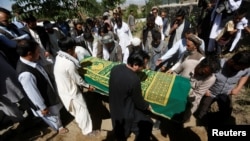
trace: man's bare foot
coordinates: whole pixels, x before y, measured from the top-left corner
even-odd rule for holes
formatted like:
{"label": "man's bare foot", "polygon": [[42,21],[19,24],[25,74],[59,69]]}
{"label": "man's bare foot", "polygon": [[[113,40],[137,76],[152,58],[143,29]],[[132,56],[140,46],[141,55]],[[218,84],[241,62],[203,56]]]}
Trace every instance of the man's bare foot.
{"label": "man's bare foot", "polygon": [[66,128],[62,128],[59,130],[59,134],[65,134],[69,132],[70,131]]}
{"label": "man's bare foot", "polygon": [[87,134],[87,136],[98,137],[100,135],[100,131],[98,130],[93,130],[93,131]]}

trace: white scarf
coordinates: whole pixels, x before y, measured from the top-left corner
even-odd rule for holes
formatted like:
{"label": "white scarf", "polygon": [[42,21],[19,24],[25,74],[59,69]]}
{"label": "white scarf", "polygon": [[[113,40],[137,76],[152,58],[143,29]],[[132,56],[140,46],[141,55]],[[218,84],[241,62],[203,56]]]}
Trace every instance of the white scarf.
{"label": "white scarf", "polygon": [[58,56],[66,59],[69,60],[74,63],[77,69],[81,67],[79,61],[75,58],[69,54],[65,52],[61,51],[58,51]]}

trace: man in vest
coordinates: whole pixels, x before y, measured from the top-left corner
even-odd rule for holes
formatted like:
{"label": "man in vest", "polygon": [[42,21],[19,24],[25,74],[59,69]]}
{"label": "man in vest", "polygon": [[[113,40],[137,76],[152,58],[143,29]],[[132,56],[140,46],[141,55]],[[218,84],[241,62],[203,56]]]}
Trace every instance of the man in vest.
{"label": "man in vest", "polygon": [[69,131],[65,128],[63,126],[60,119],[60,110],[62,107],[61,101],[56,93],[56,90],[49,76],[38,62],[40,55],[39,56],[40,49],[39,44],[32,40],[20,40],[17,45],[17,51],[20,56],[20,58],[17,64],[17,68],[16,70],[18,74],[18,79],[27,95],[33,104],[34,105],[30,108],[35,116],[40,117],[53,129],[63,134]]}
{"label": "man in vest", "polygon": [[173,46],[174,42],[175,43],[179,40],[184,37],[184,31],[190,27],[190,22],[189,24],[188,20],[185,20],[186,12],[184,9],[179,9],[176,14],[175,17],[175,19],[169,26],[167,30],[167,36],[169,36],[168,50],[169,49]]}

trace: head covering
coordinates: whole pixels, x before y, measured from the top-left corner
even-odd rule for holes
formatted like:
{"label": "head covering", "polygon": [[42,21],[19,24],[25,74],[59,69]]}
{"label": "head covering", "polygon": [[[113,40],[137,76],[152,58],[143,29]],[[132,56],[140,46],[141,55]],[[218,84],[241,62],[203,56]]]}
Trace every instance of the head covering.
{"label": "head covering", "polygon": [[139,46],[141,44],[141,40],[139,38],[135,37],[134,37],[131,42],[131,45],[135,46]]}
{"label": "head covering", "polygon": [[158,10],[158,7],[157,6],[153,6],[151,9],[151,11],[156,10]]}
{"label": "head covering", "polygon": [[105,34],[101,40],[103,44],[104,43],[105,44],[113,42],[113,37],[109,34]]}
{"label": "head covering", "polygon": [[109,16],[109,12],[105,12],[104,11],[103,16]]}
{"label": "head covering", "polygon": [[199,47],[202,43],[199,38],[195,35],[190,35],[188,38],[188,40],[192,41],[196,46],[197,47]]}

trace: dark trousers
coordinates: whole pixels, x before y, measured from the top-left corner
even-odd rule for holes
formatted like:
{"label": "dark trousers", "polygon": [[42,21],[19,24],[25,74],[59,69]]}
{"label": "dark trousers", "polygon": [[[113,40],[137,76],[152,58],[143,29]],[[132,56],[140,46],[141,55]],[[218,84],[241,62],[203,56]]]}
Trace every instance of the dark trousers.
{"label": "dark trousers", "polygon": [[150,137],[152,133],[153,124],[152,121],[146,120],[141,120],[143,121],[139,121],[136,126],[135,124],[133,128],[132,126],[132,132],[135,134],[136,138],[135,136],[135,141],[150,141]]}
{"label": "dark trousers", "polygon": [[[114,132],[115,134],[116,141],[126,141],[131,132],[135,134],[135,141],[150,141],[150,138],[152,134],[153,123],[151,119],[148,115],[144,115],[144,113],[138,111],[138,112],[135,113],[135,117],[131,123],[133,124],[124,124],[120,122],[115,122]],[[131,126],[129,127],[125,125],[127,125]],[[127,129],[128,128],[130,129]]]}
{"label": "dark trousers", "polygon": [[231,95],[224,94],[220,94],[215,97],[204,96],[201,101],[200,105],[195,114],[195,115],[198,119],[202,119],[207,113],[209,111],[210,107],[211,106],[213,102],[217,101],[218,107],[219,107],[218,118],[219,119],[223,120],[229,118],[231,116],[232,110],[232,99]]}
{"label": "dark trousers", "polygon": [[226,119],[230,117],[232,112],[232,96],[230,95],[220,94],[222,95],[218,95],[216,98],[219,108],[219,114],[221,115],[219,115],[222,119],[222,120]]}

